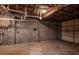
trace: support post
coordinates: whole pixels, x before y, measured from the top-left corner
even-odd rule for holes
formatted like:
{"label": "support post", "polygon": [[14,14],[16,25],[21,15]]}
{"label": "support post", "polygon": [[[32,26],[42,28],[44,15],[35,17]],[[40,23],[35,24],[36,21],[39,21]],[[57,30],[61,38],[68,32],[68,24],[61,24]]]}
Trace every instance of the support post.
{"label": "support post", "polygon": [[40,31],[39,24],[39,20],[37,21],[38,29],[38,42],[40,42]]}
{"label": "support post", "polygon": [[17,28],[16,25],[16,21],[14,19],[14,42],[16,45],[16,32]]}

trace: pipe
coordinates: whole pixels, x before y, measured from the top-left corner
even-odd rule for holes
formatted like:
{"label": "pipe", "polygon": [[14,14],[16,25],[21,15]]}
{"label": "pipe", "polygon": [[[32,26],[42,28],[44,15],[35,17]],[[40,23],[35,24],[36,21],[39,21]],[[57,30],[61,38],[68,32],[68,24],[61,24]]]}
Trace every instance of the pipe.
{"label": "pipe", "polygon": [[[6,8],[10,11],[11,11],[23,14],[25,14],[25,12],[17,11],[18,10],[13,10],[8,7]],[[26,17],[28,17],[39,18],[40,20],[40,17],[38,16],[26,15]]]}
{"label": "pipe", "polygon": [[7,7],[8,10],[14,12],[20,13],[24,14],[24,12],[15,10],[9,9],[9,7]]}
{"label": "pipe", "polygon": [[5,7],[6,6],[1,5],[0,8],[1,9],[3,10],[1,11],[7,12],[7,11]]}

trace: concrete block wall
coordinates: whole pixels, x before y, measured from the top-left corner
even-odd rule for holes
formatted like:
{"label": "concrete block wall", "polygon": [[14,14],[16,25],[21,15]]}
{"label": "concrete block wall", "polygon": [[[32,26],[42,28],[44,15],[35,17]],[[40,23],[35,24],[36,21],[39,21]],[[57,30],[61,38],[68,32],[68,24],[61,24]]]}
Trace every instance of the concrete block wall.
{"label": "concrete block wall", "polygon": [[[14,30],[14,26],[10,27],[11,28],[6,29],[5,35],[3,37],[3,45],[17,44],[25,43],[32,42],[38,41],[36,42],[40,41],[49,40],[57,39],[58,38],[57,29],[57,24],[55,21],[54,23],[50,22],[39,21],[36,19],[31,19],[33,20],[28,19],[30,20],[24,21],[19,22],[21,21],[17,21],[16,25],[16,29],[15,29]],[[15,38],[15,32],[14,31],[16,30],[16,39]],[[16,41],[16,44],[15,42]]]}
{"label": "concrete block wall", "polygon": [[68,20],[70,21],[66,21],[62,22],[62,40],[64,40],[68,41],[73,42],[73,20]]}
{"label": "concrete block wall", "polygon": [[74,29],[75,27],[74,31],[75,30],[74,34],[75,32],[75,42],[78,43],[79,43],[79,19],[75,19],[74,23],[75,21],[74,27],[75,25]]}
{"label": "concrete block wall", "polygon": [[79,19],[72,19],[74,20],[70,20],[62,22],[62,40],[65,40],[70,42],[79,43]]}
{"label": "concrete block wall", "polygon": [[38,28],[37,21],[33,20],[29,21],[25,21],[17,22],[17,28],[16,37],[16,41],[17,45],[19,43],[25,43],[29,42],[38,41]]}
{"label": "concrete block wall", "polygon": [[57,23],[55,22],[47,22],[41,21],[39,24],[40,37],[40,40],[49,40],[58,39],[57,27]]}

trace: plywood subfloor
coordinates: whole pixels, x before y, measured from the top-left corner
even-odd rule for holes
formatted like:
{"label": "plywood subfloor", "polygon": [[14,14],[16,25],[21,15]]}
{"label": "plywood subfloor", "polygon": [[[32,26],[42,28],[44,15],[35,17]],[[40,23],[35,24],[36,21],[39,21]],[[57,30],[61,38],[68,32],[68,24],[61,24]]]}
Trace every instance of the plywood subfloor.
{"label": "plywood subfloor", "polygon": [[75,54],[79,54],[79,45],[73,44],[67,42],[55,40],[51,40],[49,41],[45,41],[37,42],[27,43],[14,45],[4,46],[0,46],[0,54],[3,55],[61,55],[65,54],[68,55],[66,54],[70,55],[68,54],[74,55]]}

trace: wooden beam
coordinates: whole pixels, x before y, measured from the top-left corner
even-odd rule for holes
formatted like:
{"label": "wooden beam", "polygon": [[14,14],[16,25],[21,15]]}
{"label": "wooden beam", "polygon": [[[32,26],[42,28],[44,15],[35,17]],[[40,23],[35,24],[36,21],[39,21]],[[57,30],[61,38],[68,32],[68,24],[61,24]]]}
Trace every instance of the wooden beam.
{"label": "wooden beam", "polygon": [[51,11],[50,9],[46,14],[44,14],[43,18],[44,18],[56,12],[60,9],[68,5],[58,5],[55,7],[51,7]]}

